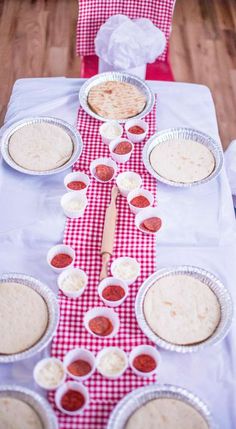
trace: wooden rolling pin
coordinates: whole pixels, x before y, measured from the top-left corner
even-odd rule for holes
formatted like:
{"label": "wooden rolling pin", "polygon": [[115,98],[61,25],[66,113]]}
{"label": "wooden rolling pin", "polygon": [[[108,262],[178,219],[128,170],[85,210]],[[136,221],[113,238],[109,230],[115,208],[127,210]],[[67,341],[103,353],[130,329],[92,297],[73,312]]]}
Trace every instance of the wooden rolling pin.
{"label": "wooden rolling pin", "polygon": [[102,241],[101,249],[102,261],[102,266],[100,274],[100,281],[107,277],[108,277],[108,265],[110,258],[112,254],[114,241],[116,224],[117,216],[116,201],[119,191],[117,186],[113,186],[111,193],[111,200],[109,205],[106,210],[104,225]]}

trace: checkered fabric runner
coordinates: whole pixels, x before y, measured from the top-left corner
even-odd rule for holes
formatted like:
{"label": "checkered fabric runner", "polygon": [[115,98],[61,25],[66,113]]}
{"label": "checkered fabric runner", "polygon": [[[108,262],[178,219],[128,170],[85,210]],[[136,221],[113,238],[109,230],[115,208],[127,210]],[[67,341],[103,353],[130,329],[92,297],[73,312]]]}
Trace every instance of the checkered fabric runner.
{"label": "checkered fabric runner", "polygon": [[[96,354],[100,350],[105,346],[117,345],[129,353],[134,346],[150,343],[138,327],[135,315],[135,297],[140,286],[145,279],[155,271],[155,236],[143,234],[134,226],[134,215],[130,212],[126,198],[119,196],[117,201],[118,219],[113,258],[124,256],[129,256],[137,258],[141,265],[141,274],[137,281],[129,287],[129,296],[121,306],[115,309],[120,317],[120,330],[114,339],[95,338],[88,333],[83,325],[83,318],[86,311],[96,306],[104,306],[97,293],[101,263],[100,250],[105,212],[110,200],[111,191],[114,181],[107,183],[100,183],[92,178],[88,194],[89,204],[82,219],[67,219],[64,238],[64,243],[73,247],[76,252],[75,266],[83,269],[88,274],[89,280],[87,288],[82,296],[78,299],[69,299],[59,292],[60,318],[60,323],[52,345],[52,355],[62,359],[70,349],[81,346],[87,348]],[[56,410],[59,419],[60,429],[104,429],[113,408],[122,397],[134,389],[154,381],[154,377],[148,380],[134,375],[129,368],[123,376],[116,380],[107,380],[97,372],[88,380],[84,383],[88,388],[90,396],[90,406],[81,416],[71,417],[60,413]],[[102,156],[109,156],[109,148],[102,143],[99,133],[100,122],[90,116],[80,108],[78,116],[78,129],[81,134],[84,145],[82,155],[73,168],[74,171],[80,170],[90,175],[89,167],[92,160]],[[142,177],[144,187],[149,190],[156,196],[156,181],[146,170],[142,162],[142,151],[143,143],[135,144],[135,148],[130,160],[125,164],[119,164],[119,172],[126,170],[137,171]],[[156,131],[156,106],[145,119],[149,124],[149,133],[147,138]],[[53,394],[49,393],[49,399],[53,404]]]}
{"label": "checkered fabric runner", "polygon": [[[174,8],[175,0],[79,0],[78,4],[79,12],[77,26],[77,39],[76,43],[77,49],[77,54],[82,56],[95,55],[94,42],[96,35],[101,25],[111,16],[117,14],[123,14],[133,19],[142,17],[150,19],[153,23],[155,25],[163,31],[168,42],[170,37],[172,17]],[[167,46],[163,53],[158,59],[162,61],[166,61],[167,53]]]}

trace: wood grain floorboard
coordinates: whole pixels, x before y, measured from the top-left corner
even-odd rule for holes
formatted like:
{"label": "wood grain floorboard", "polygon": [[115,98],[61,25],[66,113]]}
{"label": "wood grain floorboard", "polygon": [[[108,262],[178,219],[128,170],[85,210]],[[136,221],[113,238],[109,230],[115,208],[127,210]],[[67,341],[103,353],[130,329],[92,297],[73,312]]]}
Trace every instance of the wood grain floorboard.
{"label": "wood grain floorboard", "polygon": [[[176,81],[191,82],[205,84],[211,89],[216,108],[221,138],[225,149],[231,140],[236,137],[236,123],[235,119],[236,103],[236,0],[177,0],[174,15],[170,54],[174,73]],[[75,42],[77,11],[77,0],[0,0],[0,122],[3,122],[12,87],[16,79],[24,77],[57,76],[80,77],[80,60],[75,54]]]}

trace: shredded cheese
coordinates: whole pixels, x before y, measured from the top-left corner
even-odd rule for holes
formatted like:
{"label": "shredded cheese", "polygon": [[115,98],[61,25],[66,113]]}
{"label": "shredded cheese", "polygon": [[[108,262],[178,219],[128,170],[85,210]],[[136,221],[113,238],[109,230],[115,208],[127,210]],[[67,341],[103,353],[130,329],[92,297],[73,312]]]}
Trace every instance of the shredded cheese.
{"label": "shredded cheese", "polygon": [[137,261],[128,259],[127,260],[117,261],[118,262],[114,265],[113,272],[113,276],[120,279],[125,280],[129,280],[134,278],[138,276],[139,274],[139,265]]}
{"label": "shredded cheese", "polygon": [[46,360],[39,368],[35,375],[36,381],[41,385],[46,387],[47,388],[54,388],[58,386],[58,385],[62,380],[64,376],[64,370],[62,364],[54,360]]}
{"label": "shredded cheese", "polygon": [[67,291],[74,292],[79,291],[84,287],[86,282],[85,279],[80,273],[76,272],[73,272],[69,274],[68,275],[62,282],[61,285],[61,289],[65,291]]}
{"label": "shredded cheese", "polygon": [[101,358],[98,364],[98,370],[103,374],[109,376],[114,376],[120,374],[124,369],[126,365],[126,362],[124,357],[121,353],[121,352],[113,350],[108,350]]}
{"label": "shredded cheese", "polygon": [[75,197],[74,199],[70,199],[70,200],[64,202],[63,205],[64,208],[69,211],[77,211],[81,210],[85,207],[86,203],[86,201],[81,199],[79,199]]}

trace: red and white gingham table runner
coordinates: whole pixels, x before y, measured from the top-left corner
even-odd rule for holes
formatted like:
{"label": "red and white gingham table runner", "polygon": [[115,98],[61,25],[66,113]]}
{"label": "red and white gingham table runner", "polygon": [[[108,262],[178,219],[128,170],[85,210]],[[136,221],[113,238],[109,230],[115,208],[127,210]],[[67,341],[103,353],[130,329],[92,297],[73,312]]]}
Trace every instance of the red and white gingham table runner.
{"label": "red and white gingham table runner", "polygon": [[[60,317],[60,323],[52,345],[52,355],[62,359],[71,348],[83,346],[96,353],[105,346],[117,345],[129,353],[134,346],[150,343],[138,326],[135,315],[135,298],[138,290],[144,280],[155,271],[155,237],[141,232],[134,226],[134,215],[130,212],[126,198],[119,196],[117,201],[118,217],[113,257],[128,256],[137,258],[141,265],[141,274],[137,281],[129,287],[129,296],[121,306],[115,309],[120,317],[120,329],[117,335],[112,339],[95,338],[88,333],[83,325],[83,318],[86,311],[96,306],[104,306],[97,293],[101,263],[100,250],[105,212],[110,200],[111,191],[114,181],[107,183],[100,183],[92,178],[88,194],[89,204],[82,219],[67,219],[64,238],[64,243],[73,247],[76,252],[75,266],[83,269],[88,274],[89,282],[84,294],[79,299],[69,299],[59,292]],[[59,419],[60,429],[104,429],[113,408],[122,397],[132,390],[155,380],[154,377],[148,380],[134,375],[129,368],[123,376],[116,380],[107,380],[97,372],[85,382],[90,394],[90,405],[81,416],[71,417],[56,411]],[[74,171],[80,170],[90,175],[89,167],[92,160],[102,156],[109,156],[109,148],[102,143],[98,130],[100,125],[99,121],[91,117],[80,108],[78,116],[78,129],[81,134],[84,145],[82,154],[78,161],[73,167]],[[156,180],[148,174],[142,161],[142,151],[143,143],[135,144],[135,148],[130,160],[125,164],[119,164],[119,172],[126,170],[136,171],[143,177],[143,187],[149,190],[156,196]],[[149,125],[149,132],[147,138],[156,131],[156,106],[145,119]],[[49,398],[53,404],[53,394],[49,393]]]}
{"label": "red and white gingham table runner", "polygon": [[[93,55],[95,54],[95,50],[94,41],[97,33],[101,25],[111,16],[117,14],[123,14],[132,19],[141,18],[141,17],[150,19],[154,25],[161,29],[164,33],[168,42],[170,38],[172,17],[174,8],[175,0],[79,0],[78,5],[79,13],[77,27],[77,54],[82,56]],[[158,59],[162,61],[166,61],[167,51],[167,46],[163,54]]]}

